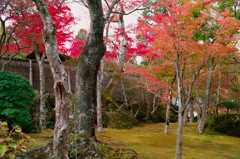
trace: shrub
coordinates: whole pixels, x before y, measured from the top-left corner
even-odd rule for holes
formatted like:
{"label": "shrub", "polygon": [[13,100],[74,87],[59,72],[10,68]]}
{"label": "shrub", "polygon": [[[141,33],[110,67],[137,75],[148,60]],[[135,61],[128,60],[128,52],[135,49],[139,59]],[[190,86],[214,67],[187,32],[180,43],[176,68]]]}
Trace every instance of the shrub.
{"label": "shrub", "polygon": [[234,136],[240,137],[240,114],[230,114],[228,115],[222,115],[218,117],[216,117],[212,116],[208,121],[208,128],[211,130],[221,133],[229,135]]}
{"label": "shrub", "polygon": [[29,128],[31,128],[31,121],[29,120],[30,116],[30,115],[27,109],[33,102],[33,100],[34,96],[35,96],[33,87],[30,85],[29,81],[17,73],[5,71],[1,71],[0,74],[0,120],[7,122],[8,122],[11,128],[17,125],[18,125],[24,129],[25,131],[29,131]]}

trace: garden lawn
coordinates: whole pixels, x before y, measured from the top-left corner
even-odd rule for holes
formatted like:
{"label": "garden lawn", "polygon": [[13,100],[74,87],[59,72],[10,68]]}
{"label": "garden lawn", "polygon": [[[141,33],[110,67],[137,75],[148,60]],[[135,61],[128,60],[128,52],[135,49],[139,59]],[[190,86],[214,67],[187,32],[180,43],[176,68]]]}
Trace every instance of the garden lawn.
{"label": "garden lawn", "polygon": [[[163,134],[164,123],[159,123],[157,124],[150,124],[144,125],[140,127],[135,127],[131,129],[118,130],[108,129],[104,129],[103,133],[97,133],[97,138],[102,142],[109,147],[116,149],[131,149],[136,151],[139,159],[163,159],[174,158],[175,154],[176,137],[177,127],[177,123],[170,123],[169,132],[167,135]],[[188,159],[240,159],[240,138],[228,136],[211,132],[207,132],[206,134],[200,134],[196,132],[197,127],[198,123],[188,123],[188,125],[184,127],[183,140],[183,158]]]}
{"label": "garden lawn", "polygon": [[[177,127],[177,123],[170,123],[169,132],[167,135],[163,134],[164,123],[159,123],[157,124],[148,124],[130,129],[117,130],[111,129],[104,129],[103,133],[96,132],[97,138],[99,140],[107,146],[115,150],[120,149],[131,149],[137,152],[138,159],[170,159],[174,158],[175,154],[176,137]],[[184,127],[183,142],[183,158],[188,159],[240,159],[240,138],[228,136],[208,131],[206,134],[200,134],[196,132],[197,127],[197,123],[188,123],[188,125]],[[34,141],[28,144],[28,149],[36,147],[45,145],[50,140],[53,135],[53,130],[46,130],[40,133],[29,134]]]}

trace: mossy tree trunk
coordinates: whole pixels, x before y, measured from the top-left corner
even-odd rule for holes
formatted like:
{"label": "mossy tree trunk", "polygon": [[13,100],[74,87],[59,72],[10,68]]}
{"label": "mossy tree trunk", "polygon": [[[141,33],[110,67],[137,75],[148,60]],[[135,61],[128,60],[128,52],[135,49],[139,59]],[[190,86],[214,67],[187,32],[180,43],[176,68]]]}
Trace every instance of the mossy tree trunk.
{"label": "mossy tree trunk", "polygon": [[86,3],[83,2],[88,8],[90,15],[90,31],[86,43],[80,56],[79,56],[77,69],[76,80],[76,94],[75,117],[75,122],[76,132],[85,131],[88,136],[95,136],[96,109],[97,103],[96,99],[97,99],[96,93],[97,75],[100,63],[101,60],[105,52],[106,48],[104,44],[103,37],[103,32],[106,20],[108,20],[113,8],[120,0],[114,0],[109,7],[106,15],[103,15],[102,2],[98,0],[86,0]]}
{"label": "mossy tree trunk", "polygon": [[68,151],[67,144],[68,132],[67,134],[68,129],[68,125],[69,111],[71,94],[68,85],[68,81],[67,74],[62,63],[58,54],[58,49],[56,35],[56,27],[49,13],[46,1],[42,0],[32,0],[35,2],[38,11],[44,24],[44,28],[42,31],[47,57],[50,65],[54,80],[55,105],[55,109],[56,117],[54,132],[54,144],[53,148],[54,152],[54,157],[57,159],[68,159]]}

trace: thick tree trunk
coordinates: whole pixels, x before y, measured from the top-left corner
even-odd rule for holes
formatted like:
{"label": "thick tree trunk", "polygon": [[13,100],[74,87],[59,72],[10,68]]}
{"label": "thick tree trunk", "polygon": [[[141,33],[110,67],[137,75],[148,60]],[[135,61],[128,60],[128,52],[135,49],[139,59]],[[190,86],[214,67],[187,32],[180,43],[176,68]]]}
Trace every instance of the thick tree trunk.
{"label": "thick tree trunk", "polygon": [[170,106],[172,99],[172,92],[173,91],[169,90],[169,102],[167,103],[166,114],[166,118],[164,130],[164,134],[168,134],[168,129],[169,125],[170,121],[169,123],[170,115]]}
{"label": "thick tree trunk", "polygon": [[94,126],[96,122],[96,108],[97,104],[96,97],[96,91],[97,75],[100,63],[100,59],[101,60],[104,54],[106,49],[103,41],[104,19],[103,17],[102,2],[98,0],[87,0],[88,7],[90,14],[90,30],[88,38],[81,55],[79,57],[77,69],[76,86],[76,95],[75,118],[75,123],[77,132],[85,131],[88,136],[95,136],[95,130]]}
{"label": "thick tree trunk", "polygon": [[200,133],[204,133],[207,121],[208,115],[208,110],[210,95],[210,91],[212,79],[212,74],[214,73],[212,73],[216,65],[215,63],[214,65],[214,59],[212,59],[209,64],[207,79],[206,84],[204,98],[202,114],[202,117],[200,123],[199,123],[197,131]]}
{"label": "thick tree trunk", "polygon": [[43,53],[42,57],[40,57],[39,50],[38,48],[35,52],[35,56],[39,65],[39,69],[40,85],[40,110],[39,121],[39,125],[41,130],[45,130],[46,128],[46,116],[47,112],[45,100],[45,78],[44,65],[45,53]]}
{"label": "thick tree trunk", "polygon": [[103,56],[101,63],[101,69],[99,73],[98,74],[97,89],[97,131],[99,132],[103,132],[102,114],[101,100],[102,92],[101,94],[102,87],[102,83],[104,75],[104,58]]}
{"label": "thick tree trunk", "polygon": [[41,0],[32,0],[34,1],[41,16],[42,20],[44,24],[44,29],[42,30],[45,47],[46,52],[48,60],[50,65],[54,80],[55,103],[55,107],[56,119],[54,131],[54,143],[53,147],[54,153],[56,159],[68,159],[68,151],[67,144],[68,132],[67,134],[68,129],[68,125],[69,111],[71,94],[69,89],[68,86],[68,81],[67,74],[61,61],[58,54],[58,49],[56,35],[56,28],[50,15],[48,9],[46,2],[47,1]]}
{"label": "thick tree trunk", "polygon": [[186,126],[187,125],[188,115],[188,109],[187,107],[184,111],[183,118],[183,125]]}
{"label": "thick tree trunk", "polygon": [[183,114],[184,110],[183,97],[184,99],[183,94],[183,89],[182,85],[181,76],[179,75],[180,73],[180,67],[177,73],[177,87],[179,103],[178,118],[178,128],[177,133],[176,148],[175,159],[181,159],[182,157],[182,142],[183,126]]}
{"label": "thick tree trunk", "polygon": [[182,77],[181,75],[180,66],[181,57],[179,55],[176,64],[176,73],[177,83],[177,87],[178,101],[179,99],[178,106],[178,126],[177,135],[176,146],[175,159],[181,159],[182,157],[182,143],[183,125],[183,115],[185,106],[184,103],[184,97]]}

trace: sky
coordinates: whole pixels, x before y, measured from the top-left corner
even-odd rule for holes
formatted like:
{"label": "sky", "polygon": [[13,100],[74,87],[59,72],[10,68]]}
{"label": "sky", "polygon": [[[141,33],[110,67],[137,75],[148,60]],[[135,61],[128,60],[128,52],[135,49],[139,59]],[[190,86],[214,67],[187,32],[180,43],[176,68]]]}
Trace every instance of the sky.
{"label": "sky", "polygon": [[[74,35],[78,35],[77,34],[79,30],[80,29],[84,29],[89,30],[90,23],[89,20],[89,16],[88,9],[85,7],[75,2],[73,3],[69,3],[68,5],[71,9],[74,16],[75,17],[77,18],[76,22],[77,24],[72,27],[73,31],[74,31]],[[135,25],[137,24],[137,20],[141,13],[139,12],[135,12],[129,15],[125,16],[124,15],[125,26],[131,25],[131,24]],[[134,36],[132,35],[131,35],[129,36]],[[110,33],[111,35],[111,32]]]}

